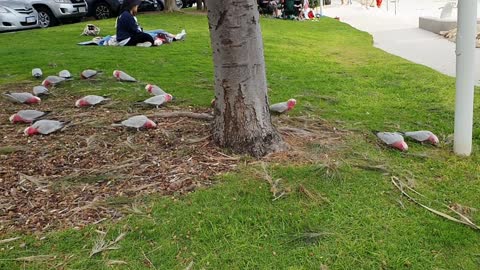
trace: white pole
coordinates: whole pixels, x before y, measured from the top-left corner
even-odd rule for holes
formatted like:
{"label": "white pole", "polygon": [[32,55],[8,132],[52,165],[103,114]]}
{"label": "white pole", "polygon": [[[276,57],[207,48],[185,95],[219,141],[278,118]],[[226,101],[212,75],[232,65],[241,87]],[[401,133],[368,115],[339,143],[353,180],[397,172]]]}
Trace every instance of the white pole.
{"label": "white pole", "polygon": [[477,24],[477,0],[458,0],[458,29],[456,47],[456,91],[455,114],[454,141],[454,152],[458,155],[469,156],[472,151],[473,107],[474,91],[475,55]]}
{"label": "white pole", "polygon": [[323,17],[323,1],[325,0],[320,0],[320,16]]}

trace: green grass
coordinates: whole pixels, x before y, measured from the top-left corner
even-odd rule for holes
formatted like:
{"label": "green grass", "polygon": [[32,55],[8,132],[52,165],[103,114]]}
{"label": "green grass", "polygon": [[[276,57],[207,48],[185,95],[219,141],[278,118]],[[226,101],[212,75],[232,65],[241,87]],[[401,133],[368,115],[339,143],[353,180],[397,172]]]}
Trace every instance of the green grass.
{"label": "green grass", "polygon": [[[107,260],[123,260],[129,264],[114,266],[120,269],[153,269],[148,260],[158,269],[184,269],[193,260],[195,269],[318,269],[322,263],[332,269],[480,269],[480,232],[438,217],[400,197],[387,176],[356,168],[353,164],[364,162],[386,165],[398,176],[413,175],[416,181],[416,189],[432,200],[448,204],[453,202],[480,209],[480,160],[477,152],[480,144],[479,101],[475,102],[474,156],[460,159],[452,154],[450,144],[435,148],[410,143],[410,152],[418,156],[406,155],[379,147],[368,130],[388,130],[431,129],[443,139],[453,132],[454,79],[373,48],[371,37],[335,20],[326,19],[319,22],[298,22],[263,19],[262,23],[270,100],[275,103],[293,97],[300,103],[291,115],[321,117],[342,128],[358,130],[347,138],[346,145],[334,154],[342,162],[335,177],[330,177],[323,171],[309,165],[271,165],[273,178],[280,178],[295,191],[300,184],[328,198],[329,202],[315,202],[296,192],[272,203],[268,185],[255,174],[256,167],[244,168],[219,178],[215,187],[184,196],[168,198],[149,197],[141,199],[144,214],[133,214],[118,223],[106,223],[82,229],[53,232],[40,236],[24,235],[22,240],[0,246],[0,269],[45,269],[65,260],[67,269],[108,269]],[[109,78],[112,70],[118,68],[124,70],[143,82],[157,83],[177,97],[179,106],[208,106],[213,94],[213,70],[207,20],[204,16],[181,14],[151,14],[138,17],[145,29],[161,28],[173,32],[188,29],[187,41],[159,48],[80,47],[74,44],[86,38],[78,36],[85,24],[76,24],[42,30],[0,35],[0,87],[15,90],[14,83],[29,82],[31,67],[41,67],[47,75],[65,68],[76,73],[86,68],[103,69]],[[73,83],[65,89],[72,93],[97,93],[113,95],[116,99],[139,100],[144,93],[140,86],[118,86],[111,78],[92,85]],[[108,230],[107,240],[113,239],[121,232],[128,232],[118,250],[108,251],[90,258],[89,253],[98,235],[97,228]],[[44,254],[58,256],[51,261],[20,262],[9,259]],[[104,34],[113,33],[113,20],[95,22]],[[124,198],[112,198],[110,204],[123,204]],[[305,233],[320,233],[320,237],[304,238]],[[480,213],[474,212],[472,218],[480,223]]]}

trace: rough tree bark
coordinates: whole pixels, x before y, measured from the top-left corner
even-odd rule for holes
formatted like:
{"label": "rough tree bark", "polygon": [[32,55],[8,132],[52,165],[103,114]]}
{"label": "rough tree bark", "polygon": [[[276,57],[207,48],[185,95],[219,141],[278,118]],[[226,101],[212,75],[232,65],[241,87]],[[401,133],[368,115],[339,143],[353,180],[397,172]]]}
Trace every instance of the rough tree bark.
{"label": "rough tree bark", "polygon": [[171,12],[180,10],[176,4],[176,0],[165,0],[165,11],[167,12]]}
{"label": "rough tree bark", "polygon": [[213,139],[219,146],[229,148],[239,153],[247,153],[256,157],[260,157],[272,152],[283,150],[285,146],[279,134],[272,124],[269,110],[262,36],[259,23],[259,16],[256,0],[206,0],[215,72],[215,102],[213,128]]}

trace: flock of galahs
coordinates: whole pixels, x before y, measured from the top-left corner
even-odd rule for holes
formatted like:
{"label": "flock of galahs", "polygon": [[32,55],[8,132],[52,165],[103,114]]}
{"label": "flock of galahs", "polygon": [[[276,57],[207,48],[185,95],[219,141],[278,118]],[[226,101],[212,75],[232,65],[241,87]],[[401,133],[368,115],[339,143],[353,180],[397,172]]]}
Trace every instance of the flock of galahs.
{"label": "flock of galahs", "polygon": [[[70,122],[66,121],[50,120],[44,118],[49,115],[50,111],[44,111],[30,110],[21,110],[9,117],[10,123],[27,123],[32,125],[25,129],[24,133],[29,136],[40,134],[46,135],[62,129]],[[53,87],[73,78],[71,74],[68,70],[61,70],[57,76],[48,76],[43,80],[41,85],[33,87],[32,93],[23,92],[19,93],[4,93],[3,95],[14,102],[25,104],[37,104],[41,102],[41,97],[49,95],[49,88]],[[439,144],[439,140],[436,135],[429,131],[415,131],[411,132],[374,132],[378,139],[384,144],[401,151],[408,151],[408,146],[405,141],[404,136],[417,142],[430,144],[435,146]],[[151,84],[147,84],[145,90],[153,96],[143,101],[142,103],[153,106],[157,108],[168,102],[172,101],[173,97],[158,86]],[[136,115],[112,126],[121,126],[138,130],[156,128],[157,124],[146,116],[142,115]],[[78,99],[75,103],[75,107],[91,107],[105,103],[112,99],[96,95],[88,95]],[[272,113],[280,114],[285,113],[293,109],[297,103],[295,99],[289,99],[288,101],[274,104],[269,108]],[[138,82],[135,78],[120,70],[114,70],[113,75],[118,81],[129,82]],[[80,77],[85,80],[92,79],[103,72],[89,69],[88,69],[81,72]],[[32,70],[32,76],[39,79],[43,76],[41,69],[36,68]],[[215,98],[212,102],[213,107],[215,103]]]}
{"label": "flock of galahs", "polygon": [[408,146],[405,141],[404,136],[414,141],[421,143],[425,143],[430,144],[436,146],[439,144],[439,139],[435,134],[430,131],[422,130],[423,131],[401,132],[374,132],[380,141],[386,145],[401,151],[408,151]]}
{"label": "flock of galahs", "polygon": [[[10,116],[9,121],[14,124],[21,123],[32,124],[24,130],[24,134],[31,136],[39,134],[43,135],[47,135],[63,129],[71,121],[61,121],[50,119],[45,119],[52,111],[47,111],[43,112],[37,110],[28,109],[21,110]],[[31,105],[41,103],[42,97],[51,94],[48,90],[68,80],[72,80],[74,78],[68,70],[61,70],[57,76],[48,76],[42,81],[41,85],[33,87],[32,93],[24,92],[9,92],[2,94],[12,102]],[[166,92],[157,85],[147,84],[145,88],[152,96],[141,103],[158,108],[173,99],[172,95]],[[137,115],[115,124],[112,126],[122,126],[139,130],[156,128],[157,124],[153,121],[144,115]],[[88,95],[76,100],[74,105],[79,108],[84,107],[91,107],[106,103],[112,99],[103,96],[93,95]],[[291,99],[287,101],[271,105],[270,108],[271,112],[280,114],[290,111],[296,106],[296,99]],[[120,70],[114,70],[113,75],[118,81],[127,82],[138,82],[135,78]],[[80,79],[87,80],[94,78],[103,72],[89,69],[88,69],[81,72]],[[32,71],[32,76],[38,79],[42,78],[43,74],[42,70],[35,67]]]}

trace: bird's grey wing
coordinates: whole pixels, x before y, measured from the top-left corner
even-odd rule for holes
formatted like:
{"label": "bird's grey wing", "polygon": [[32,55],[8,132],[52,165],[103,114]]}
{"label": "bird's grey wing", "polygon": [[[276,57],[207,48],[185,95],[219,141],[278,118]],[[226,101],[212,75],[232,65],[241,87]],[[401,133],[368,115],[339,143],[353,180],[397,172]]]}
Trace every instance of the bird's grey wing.
{"label": "bird's grey wing", "polygon": [[31,120],[32,120],[36,119],[45,115],[45,113],[40,111],[34,110],[21,110],[23,111],[19,111],[17,114],[24,119]]}
{"label": "bird's grey wing", "polygon": [[403,140],[403,138],[400,134],[396,133],[385,132],[381,132],[376,135],[382,140],[382,141],[389,145],[390,145],[396,142]]}
{"label": "bird's grey wing", "polygon": [[428,140],[428,139],[430,136],[431,135],[430,132],[426,131],[419,131],[415,132],[405,132],[405,136],[409,137],[417,141],[422,142]]}
{"label": "bird's grey wing", "polygon": [[39,133],[44,134],[46,135],[54,132],[60,129],[64,126],[64,123],[59,121],[51,120],[43,120],[38,122],[35,124],[39,124],[38,127],[38,129]]}
{"label": "bird's grey wing", "polygon": [[122,124],[123,125],[127,127],[137,128],[141,128],[144,124],[144,123],[147,118],[148,117],[142,116],[135,116],[121,122]]}
{"label": "bird's grey wing", "polygon": [[281,113],[285,111],[286,109],[286,107],[284,103],[276,103],[278,104],[274,104],[270,106],[270,110],[276,112]]}

